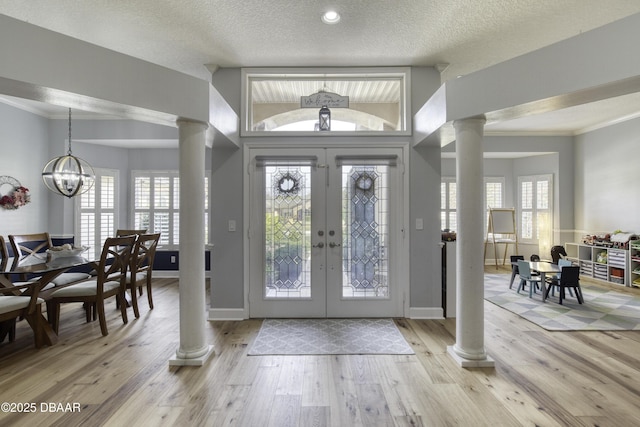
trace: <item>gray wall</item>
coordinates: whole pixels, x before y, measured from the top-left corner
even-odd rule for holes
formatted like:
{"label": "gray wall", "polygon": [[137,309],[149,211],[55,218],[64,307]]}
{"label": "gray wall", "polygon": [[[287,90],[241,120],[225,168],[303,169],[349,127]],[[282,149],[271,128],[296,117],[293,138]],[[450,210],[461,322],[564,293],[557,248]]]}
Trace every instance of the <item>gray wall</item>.
{"label": "gray wall", "polygon": [[576,239],[580,239],[584,233],[609,233],[619,229],[626,232],[640,233],[640,164],[638,156],[640,145],[640,119],[635,119],[577,136],[575,146],[575,217]]}
{"label": "gray wall", "polygon": [[[441,307],[441,284],[439,210],[440,178],[440,149],[436,146],[430,148],[410,149],[409,160],[410,221],[406,235],[410,240],[411,257],[410,262],[410,306],[415,307]],[[243,251],[244,237],[241,232],[228,232],[228,220],[236,220],[238,230],[242,230],[243,197],[242,150],[213,149],[212,154],[212,178],[214,200],[224,200],[224,209],[214,209],[212,220],[214,240],[211,292],[211,304],[213,308],[244,308],[243,275]],[[440,77],[435,69],[428,67],[412,68],[411,85],[411,102],[414,113],[424,104],[440,85]],[[213,75],[212,83],[236,112],[240,113],[241,69],[220,69]],[[423,230],[415,230],[415,218],[422,218],[425,225]],[[243,138],[241,143],[261,141],[256,138]],[[260,140],[272,142],[268,137]],[[403,141],[409,142],[411,138],[407,137]]]}
{"label": "gray wall", "polygon": [[[37,232],[47,229],[47,225],[51,216],[46,195],[48,191],[42,181],[41,176],[42,169],[49,159],[48,141],[48,120],[39,116],[0,103],[0,149],[2,153],[0,157],[0,175],[13,177],[30,190],[31,199],[30,203],[16,210],[10,210],[0,209],[0,233],[6,238],[7,234]],[[3,195],[13,189],[9,186],[3,185],[0,189]]]}

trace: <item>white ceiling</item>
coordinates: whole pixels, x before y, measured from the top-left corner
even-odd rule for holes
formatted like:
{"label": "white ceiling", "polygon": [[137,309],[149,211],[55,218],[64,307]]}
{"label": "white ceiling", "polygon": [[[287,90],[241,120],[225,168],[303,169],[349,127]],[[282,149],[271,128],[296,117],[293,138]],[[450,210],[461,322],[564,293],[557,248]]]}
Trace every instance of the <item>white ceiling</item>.
{"label": "white ceiling", "polygon": [[[442,73],[443,81],[470,73],[603,25],[640,11],[640,0],[343,0],[317,1],[287,0],[176,0],[160,2],[156,0],[97,0],[80,2],[76,0],[0,0],[0,13],[61,33],[207,80],[211,78],[207,66],[235,67],[356,66],[431,66],[449,64]],[[487,132],[575,134],[640,115],[640,95],[634,94],[605,101],[487,126]],[[65,117],[66,110],[30,102],[28,107],[50,117]],[[321,22],[320,15],[331,7],[341,13],[341,21],[333,26]]]}

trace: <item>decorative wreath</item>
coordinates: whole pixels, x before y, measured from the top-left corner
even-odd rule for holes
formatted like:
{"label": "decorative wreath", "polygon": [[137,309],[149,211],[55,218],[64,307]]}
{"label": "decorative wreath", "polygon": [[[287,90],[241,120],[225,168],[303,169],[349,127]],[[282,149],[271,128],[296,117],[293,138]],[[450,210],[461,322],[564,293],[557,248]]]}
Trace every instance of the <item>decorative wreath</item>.
{"label": "decorative wreath", "polygon": [[300,184],[300,178],[291,173],[287,172],[280,177],[277,182],[277,191],[284,195],[293,195],[298,193]]}
{"label": "decorative wreath", "polygon": [[[7,210],[14,210],[29,203],[30,201],[29,189],[21,185],[18,180],[10,176],[0,176],[0,207]],[[3,195],[3,186],[7,185],[11,187],[10,191]]]}

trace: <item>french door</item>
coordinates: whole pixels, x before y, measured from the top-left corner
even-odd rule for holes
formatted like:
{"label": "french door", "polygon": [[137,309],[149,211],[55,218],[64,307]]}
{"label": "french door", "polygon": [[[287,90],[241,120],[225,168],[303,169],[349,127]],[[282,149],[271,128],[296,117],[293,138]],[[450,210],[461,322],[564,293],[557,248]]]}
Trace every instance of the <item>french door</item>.
{"label": "french door", "polygon": [[311,148],[307,149],[250,149],[249,253],[250,264],[249,281],[249,311],[251,317],[366,317],[403,316],[403,299],[405,291],[398,278],[398,261],[402,248],[403,208],[402,149],[340,149]]}

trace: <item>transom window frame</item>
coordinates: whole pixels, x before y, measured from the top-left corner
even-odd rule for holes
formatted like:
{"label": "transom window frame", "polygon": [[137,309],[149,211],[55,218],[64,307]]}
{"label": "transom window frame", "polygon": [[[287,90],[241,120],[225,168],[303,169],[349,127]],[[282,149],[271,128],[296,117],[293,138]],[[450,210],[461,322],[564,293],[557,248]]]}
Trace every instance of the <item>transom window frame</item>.
{"label": "transom window frame", "polygon": [[[410,136],[412,132],[411,93],[411,67],[373,67],[371,68],[244,68],[240,71],[242,76],[241,93],[241,121],[240,134],[244,137],[283,137],[310,136],[319,137],[354,136]],[[331,80],[385,79],[396,78],[401,79],[400,108],[401,129],[393,131],[368,131],[362,130],[348,131],[332,130],[327,132],[311,131],[260,131],[252,130],[252,103],[251,82],[256,79],[291,80],[297,80],[305,79],[322,81],[325,87],[331,89]],[[306,97],[313,93],[305,93]],[[319,91],[323,87],[318,87]]]}

